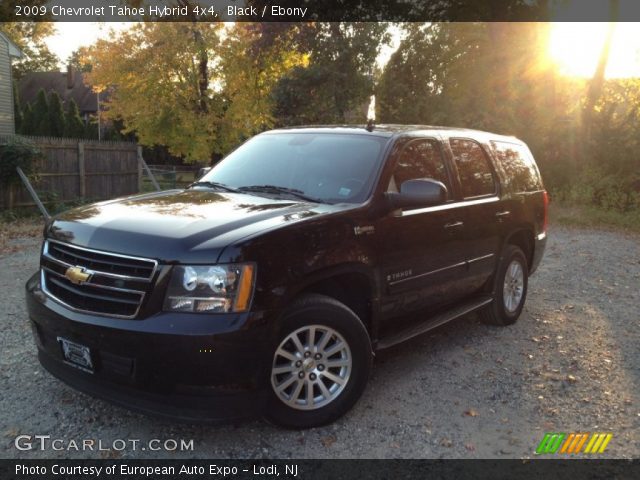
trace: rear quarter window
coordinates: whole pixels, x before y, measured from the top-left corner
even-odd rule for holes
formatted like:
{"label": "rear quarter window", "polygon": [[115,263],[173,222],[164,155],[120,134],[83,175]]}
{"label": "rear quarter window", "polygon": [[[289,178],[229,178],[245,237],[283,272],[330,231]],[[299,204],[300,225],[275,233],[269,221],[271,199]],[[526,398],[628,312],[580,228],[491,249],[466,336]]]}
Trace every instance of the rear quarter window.
{"label": "rear quarter window", "polygon": [[528,149],[523,145],[499,141],[492,141],[491,143],[495,153],[497,161],[506,175],[506,188],[514,193],[536,191],[543,189],[542,183],[539,173],[532,156]]}

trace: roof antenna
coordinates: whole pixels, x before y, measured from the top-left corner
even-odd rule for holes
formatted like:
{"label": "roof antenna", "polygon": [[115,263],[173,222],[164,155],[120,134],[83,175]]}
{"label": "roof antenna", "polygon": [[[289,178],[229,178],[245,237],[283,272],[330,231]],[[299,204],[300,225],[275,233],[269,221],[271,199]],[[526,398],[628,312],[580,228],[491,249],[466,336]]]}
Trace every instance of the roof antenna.
{"label": "roof antenna", "polygon": [[365,128],[368,132],[372,132],[374,130],[375,122],[375,95],[371,95],[370,99],[370,103],[368,107],[367,118],[368,118],[367,123]]}
{"label": "roof antenna", "polygon": [[375,124],[374,123],[374,119],[368,119],[367,124],[365,128],[368,132],[372,132],[374,129]]}

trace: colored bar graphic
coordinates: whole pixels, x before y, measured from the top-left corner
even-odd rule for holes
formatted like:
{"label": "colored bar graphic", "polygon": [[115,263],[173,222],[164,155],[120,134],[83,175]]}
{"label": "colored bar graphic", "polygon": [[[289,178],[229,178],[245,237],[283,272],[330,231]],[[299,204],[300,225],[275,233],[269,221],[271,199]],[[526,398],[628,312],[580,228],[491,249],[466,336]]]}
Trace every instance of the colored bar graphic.
{"label": "colored bar graphic", "polygon": [[547,433],[541,442],[536,450],[536,454],[545,454],[554,453],[557,451],[566,435],[565,433]]}
{"label": "colored bar graphic", "polygon": [[[535,451],[536,454],[552,454],[556,453],[565,454],[573,454],[584,453],[588,454],[603,453],[607,447],[612,438],[612,433],[570,433],[570,434],[555,432],[550,432],[545,434],[542,440]],[[583,452],[582,449],[586,442],[586,446]]]}
{"label": "colored bar graphic", "polygon": [[582,436],[581,440],[578,443],[574,450],[571,452],[569,453],[579,453],[589,436],[589,433],[583,433]]}
{"label": "colored bar graphic", "polygon": [[603,453],[605,450],[608,444],[612,438],[612,434],[611,433],[607,433],[605,439],[603,442],[598,453]]}
{"label": "colored bar graphic", "polygon": [[603,453],[605,450],[612,437],[612,433],[598,433],[593,435],[586,448],[584,453]]}
{"label": "colored bar graphic", "polygon": [[576,436],[576,435],[572,433],[567,438],[562,447],[560,451],[560,453],[567,453],[567,451],[570,445],[573,449]]}

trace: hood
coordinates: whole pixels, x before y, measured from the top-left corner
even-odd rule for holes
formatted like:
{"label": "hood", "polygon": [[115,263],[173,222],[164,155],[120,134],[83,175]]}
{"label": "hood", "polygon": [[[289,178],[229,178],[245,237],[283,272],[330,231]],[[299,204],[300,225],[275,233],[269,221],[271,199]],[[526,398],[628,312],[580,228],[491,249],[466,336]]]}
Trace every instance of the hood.
{"label": "hood", "polygon": [[205,190],[176,190],[140,195],[89,205],[64,212],[55,218],[48,231],[48,237],[88,248],[157,259],[167,263],[178,262],[209,263],[216,262],[227,245],[268,230],[293,224],[302,220],[345,208],[334,205],[326,205],[288,200],[278,200],[240,193],[222,193]]}

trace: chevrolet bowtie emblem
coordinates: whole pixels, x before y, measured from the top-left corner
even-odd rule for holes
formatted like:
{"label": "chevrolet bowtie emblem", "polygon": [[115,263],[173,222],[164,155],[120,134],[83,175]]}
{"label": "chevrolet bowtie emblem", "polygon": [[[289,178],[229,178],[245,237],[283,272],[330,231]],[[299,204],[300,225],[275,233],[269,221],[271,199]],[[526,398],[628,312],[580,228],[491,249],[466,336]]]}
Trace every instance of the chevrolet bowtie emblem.
{"label": "chevrolet bowtie emblem", "polygon": [[86,282],[91,278],[92,274],[88,272],[87,273],[83,267],[73,267],[69,267],[65,272],[65,276],[70,282],[74,284],[79,285]]}

